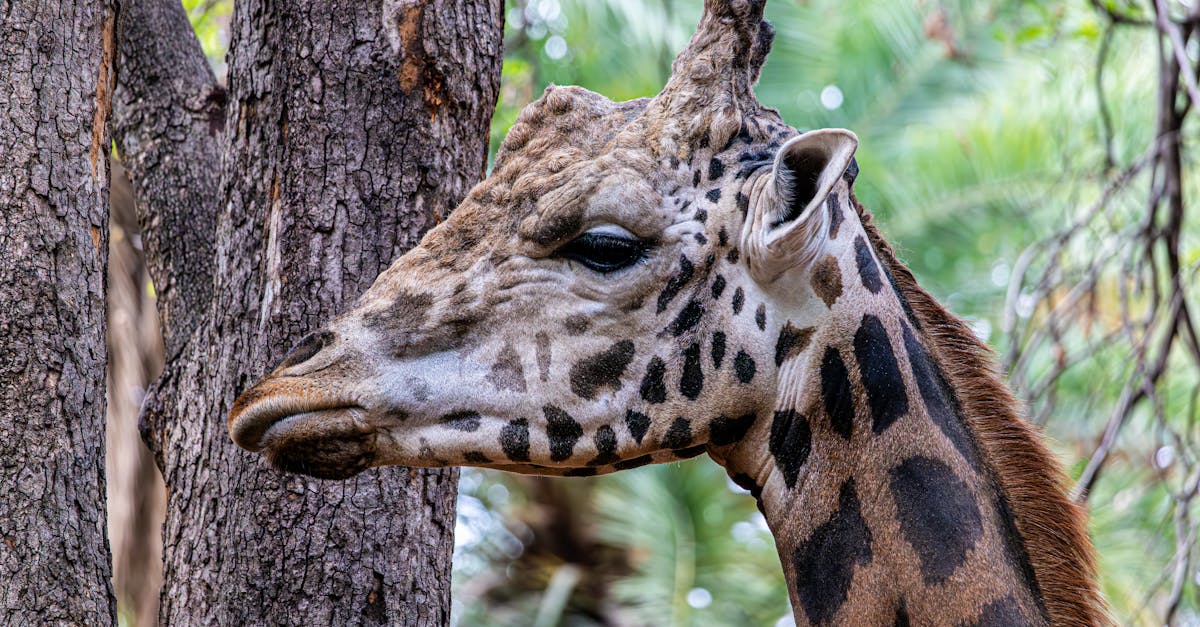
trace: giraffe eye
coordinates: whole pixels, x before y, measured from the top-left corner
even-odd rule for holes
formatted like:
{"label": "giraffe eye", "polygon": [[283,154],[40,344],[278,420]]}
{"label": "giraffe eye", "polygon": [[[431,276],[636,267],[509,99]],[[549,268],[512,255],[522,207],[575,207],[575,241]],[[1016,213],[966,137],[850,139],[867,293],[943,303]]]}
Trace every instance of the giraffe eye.
{"label": "giraffe eye", "polygon": [[578,262],[594,271],[607,274],[632,266],[645,258],[646,244],[622,229],[597,229],[585,233],[558,249],[556,255]]}

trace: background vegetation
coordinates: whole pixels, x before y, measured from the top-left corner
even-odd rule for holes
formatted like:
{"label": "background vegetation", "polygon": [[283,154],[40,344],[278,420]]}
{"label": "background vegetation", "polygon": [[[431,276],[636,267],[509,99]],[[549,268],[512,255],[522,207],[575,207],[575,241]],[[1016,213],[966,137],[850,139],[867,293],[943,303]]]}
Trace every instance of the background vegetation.
{"label": "background vegetation", "polygon": [[[1200,477],[1196,436],[1200,387],[1200,347],[1192,323],[1200,254],[1197,224],[1185,220],[1184,201],[1195,193],[1194,161],[1184,148],[1197,130],[1189,118],[1199,46],[1190,33],[1197,24],[1197,4],[1140,0],[1070,0],[1055,3],[967,0],[772,0],[766,9],[779,34],[756,93],[797,128],[847,127],[861,136],[857,192],[923,284],[995,346],[1033,420],[1044,425],[1074,479],[1082,479],[1107,597],[1122,624],[1200,624],[1193,499]],[[541,479],[471,469],[463,472],[456,539],[454,607],[458,625],[789,625],[787,597],[773,543],[753,502],[706,458],[591,479]],[[619,100],[656,94],[699,17],[701,0],[519,0],[508,2],[502,93],[491,131],[496,146],[521,109],[551,83],[580,85]],[[184,0],[218,72],[224,55],[227,1]]]}

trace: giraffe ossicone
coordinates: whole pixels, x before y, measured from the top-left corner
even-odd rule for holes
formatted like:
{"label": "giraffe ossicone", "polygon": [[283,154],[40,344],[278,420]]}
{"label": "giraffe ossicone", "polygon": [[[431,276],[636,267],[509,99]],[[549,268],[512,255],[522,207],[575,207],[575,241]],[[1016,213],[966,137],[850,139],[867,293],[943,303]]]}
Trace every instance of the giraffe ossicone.
{"label": "giraffe ossicone", "polygon": [[325,478],[345,478],[374,466],[480,466],[534,474],[589,476],[708,453],[757,498],[776,539],[798,624],[1087,625],[1106,621],[1082,515],[1067,498],[1060,469],[1016,411],[983,346],[914,283],[854,197],[856,136],[839,128],[798,133],[752,93],[774,33],[762,18],[763,0],[706,0],[698,30],[676,60],[669,84],[655,98],[616,103],[579,87],[552,87],[523,111],[501,147],[493,171],[447,219],[383,273],[353,307],[310,336],[234,403],[228,422],[233,441],[281,468]]}

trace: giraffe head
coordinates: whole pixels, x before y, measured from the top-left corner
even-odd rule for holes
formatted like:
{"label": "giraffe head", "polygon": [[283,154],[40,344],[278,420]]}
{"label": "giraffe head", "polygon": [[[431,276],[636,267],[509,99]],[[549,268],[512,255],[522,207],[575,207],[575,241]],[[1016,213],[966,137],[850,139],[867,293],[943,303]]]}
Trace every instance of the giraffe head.
{"label": "giraffe head", "polygon": [[577,87],[552,87],[525,109],[504,142],[493,171],[445,221],[382,274],[354,307],[300,342],[275,368],[236,400],[228,422],[233,441],[283,468],[323,477],[345,477],[378,465],[438,466],[471,465],[540,474],[591,475],[733,446],[776,404],[778,368],[804,347],[841,287],[837,269],[820,264],[850,196],[857,139],[850,131],[827,129],[800,134],[755,100],[752,89],[774,33],[762,19],[763,1],[708,1],[698,31],[674,64],[672,79],[656,98],[617,103]]}

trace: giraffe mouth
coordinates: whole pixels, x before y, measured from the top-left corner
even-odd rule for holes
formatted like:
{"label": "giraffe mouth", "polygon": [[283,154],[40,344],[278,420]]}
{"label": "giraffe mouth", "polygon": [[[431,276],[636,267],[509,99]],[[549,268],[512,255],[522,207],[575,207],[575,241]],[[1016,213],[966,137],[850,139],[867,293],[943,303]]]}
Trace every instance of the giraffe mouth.
{"label": "giraffe mouth", "polygon": [[231,410],[228,427],[231,438],[241,448],[264,455],[270,464],[284,470],[324,478],[346,478],[370,467],[375,457],[375,429],[365,420],[366,410],[361,406],[330,395],[310,382],[285,379],[266,379],[239,396]]}

